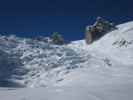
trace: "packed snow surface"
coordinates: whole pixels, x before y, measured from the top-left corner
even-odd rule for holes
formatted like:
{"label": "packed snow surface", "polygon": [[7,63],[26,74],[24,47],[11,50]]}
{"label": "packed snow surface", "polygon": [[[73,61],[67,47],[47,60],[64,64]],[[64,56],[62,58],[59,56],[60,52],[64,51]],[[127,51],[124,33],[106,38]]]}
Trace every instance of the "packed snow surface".
{"label": "packed snow surface", "polygon": [[133,98],[133,37],[133,22],[127,22],[129,23],[122,24],[117,26],[118,29],[108,33],[100,39],[96,41],[89,45],[86,44],[84,40],[74,41],[70,43],[61,46],[48,43],[44,42],[40,40],[33,39],[21,38],[14,36],[0,36],[0,87],[1,85],[0,92],[0,100],[132,100]]}

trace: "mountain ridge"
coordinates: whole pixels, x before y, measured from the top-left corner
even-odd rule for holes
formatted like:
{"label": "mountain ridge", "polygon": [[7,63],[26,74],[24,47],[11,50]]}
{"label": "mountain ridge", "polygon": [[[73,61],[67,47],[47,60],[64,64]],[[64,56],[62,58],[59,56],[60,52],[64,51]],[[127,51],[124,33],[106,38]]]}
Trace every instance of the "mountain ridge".
{"label": "mountain ridge", "polygon": [[[0,49],[1,53],[6,55],[1,56],[0,59],[1,61],[4,57],[8,61],[9,65],[6,65],[6,63],[2,63],[0,67],[3,68],[2,66],[6,67],[3,74],[2,69],[1,71],[0,78],[1,76],[1,83],[4,79],[5,80],[17,83],[23,86],[30,87],[44,87],[57,85],[58,86],[66,85],[70,85],[71,83],[78,84],[77,80],[81,80],[81,82],[94,83],[98,83],[100,84],[102,80],[106,80],[105,83],[107,82],[108,83],[112,81],[121,81],[122,77],[122,81],[129,80],[127,79],[132,78],[132,70],[133,60],[133,56],[132,52],[133,48],[133,42],[132,37],[133,37],[132,33],[133,29],[133,22],[129,22],[121,25],[117,25],[118,29],[108,33],[100,39],[89,45],[85,44],[85,40],[74,41],[69,44],[60,46],[43,42],[41,41],[35,41],[32,39],[21,38],[11,35],[13,36],[0,36]],[[8,76],[4,75],[9,72]],[[10,70],[6,70],[6,69],[10,68]],[[87,76],[92,76],[88,78]],[[127,66],[127,68],[125,67],[123,66]],[[108,76],[110,77],[106,77],[106,75]]]}

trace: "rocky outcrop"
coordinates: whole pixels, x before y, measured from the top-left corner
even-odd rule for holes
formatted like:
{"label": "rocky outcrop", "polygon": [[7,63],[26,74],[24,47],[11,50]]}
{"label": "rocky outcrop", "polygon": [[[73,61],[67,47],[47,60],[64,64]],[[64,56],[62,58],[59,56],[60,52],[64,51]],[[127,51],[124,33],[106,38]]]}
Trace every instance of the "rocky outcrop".
{"label": "rocky outcrop", "polygon": [[52,36],[51,37],[52,43],[55,44],[59,45],[63,45],[65,42],[62,36],[57,32],[53,32]]}
{"label": "rocky outcrop", "polygon": [[87,44],[89,44],[98,39],[104,35],[108,32],[117,28],[116,27],[114,24],[107,21],[100,17],[97,17],[96,21],[92,26],[88,26],[86,27],[85,38]]}
{"label": "rocky outcrop", "polygon": [[62,45],[68,42],[66,41],[65,41],[63,37],[57,32],[53,32],[53,34],[49,37],[39,36],[34,38],[35,41],[41,41],[47,43],[59,45]]}

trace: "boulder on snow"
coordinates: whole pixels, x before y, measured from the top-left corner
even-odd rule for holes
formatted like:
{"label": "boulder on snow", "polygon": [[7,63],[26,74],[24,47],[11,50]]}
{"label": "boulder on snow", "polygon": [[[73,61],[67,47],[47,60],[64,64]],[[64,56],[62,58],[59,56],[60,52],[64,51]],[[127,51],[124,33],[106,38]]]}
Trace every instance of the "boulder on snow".
{"label": "boulder on snow", "polygon": [[93,42],[93,41],[98,39],[104,35],[108,32],[112,30],[116,29],[116,26],[112,23],[108,21],[103,19],[104,18],[98,17],[97,17],[96,21],[92,26],[88,26],[86,27],[85,38],[87,44],[89,44]]}

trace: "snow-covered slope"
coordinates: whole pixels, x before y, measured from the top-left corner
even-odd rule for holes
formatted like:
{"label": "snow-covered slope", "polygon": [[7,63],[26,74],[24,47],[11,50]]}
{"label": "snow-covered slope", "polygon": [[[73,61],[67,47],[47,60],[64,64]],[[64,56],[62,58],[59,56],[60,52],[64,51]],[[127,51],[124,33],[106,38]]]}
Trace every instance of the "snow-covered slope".
{"label": "snow-covered slope", "polygon": [[[84,40],[74,41],[67,45],[59,46],[32,39],[21,38],[13,36],[0,36],[0,87],[5,86],[10,87],[18,86],[18,87],[22,86],[27,88],[12,90],[0,89],[0,97],[4,99],[1,100],[17,99],[15,100],[69,100],[67,99],[74,100],[132,100],[133,98],[133,64],[133,22],[129,22],[124,24],[118,25],[118,29],[108,33],[100,39],[89,45],[86,44]],[[44,88],[30,89],[27,87],[42,87]]]}
{"label": "snow-covered slope", "polygon": [[73,50],[81,55],[84,60],[85,58],[85,62],[80,66],[84,67],[80,69],[76,69],[79,71],[75,71],[68,75],[66,75],[64,79],[67,80],[62,82],[61,81],[61,85],[66,84],[67,86],[70,81],[70,85],[74,83],[75,84],[93,84],[113,83],[124,83],[128,81],[129,81],[133,82],[133,69],[132,71],[133,65],[133,52],[132,54],[133,48],[133,22],[130,22],[116,26],[119,28],[107,34],[100,39],[96,41],[90,45],[87,45],[84,40],[76,41],[75,41],[68,46],[73,49]]}
{"label": "snow-covered slope", "polygon": [[[28,87],[35,87],[46,86],[57,82],[62,80],[59,76],[69,72],[72,69],[80,67],[77,65],[84,60],[82,60],[82,59],[75,51],[64,45],[65,46],[60,46],[54,45],[40,41],[36,41],[31,39],[27,39],[19,38],[14,36],[4,37],[6,36],[1,36],[0,39],[0,48],[2,56],[0,56],[1,61],[0,62],[2,70],[0,70],[1,76],[0,74],[1,78],[0,82],[5,82],[3,83],[0,84],[5,84],[6,81],[7,82],[11,82],[11,84],[15,82],[15,84],[17,83],[20,85]],[[4,69],[4,74],[3,72]]]}
{"label": "snow-covered slope", "polygon": [[118,27],[118,29],[111,32],[110,32],[100,39],[101,40],[96,41],[92,44],[88,46],[86,44],[82,39],[80,42],[80,46],[78,41],[74,42],[73,43],[75,47],[76,49],[77,47],[77,51],[79,51],[78,48],[81,48],[88,51],[94,51],[106,54],[106,55],[111,56],[114,58],[112,59],[119,60],[121,63],[121,60],[124,64],[128,64],[131,63],[132,65],[133,52],[132,54],[133,46],[133,22],[130,22],[116,26]]}

